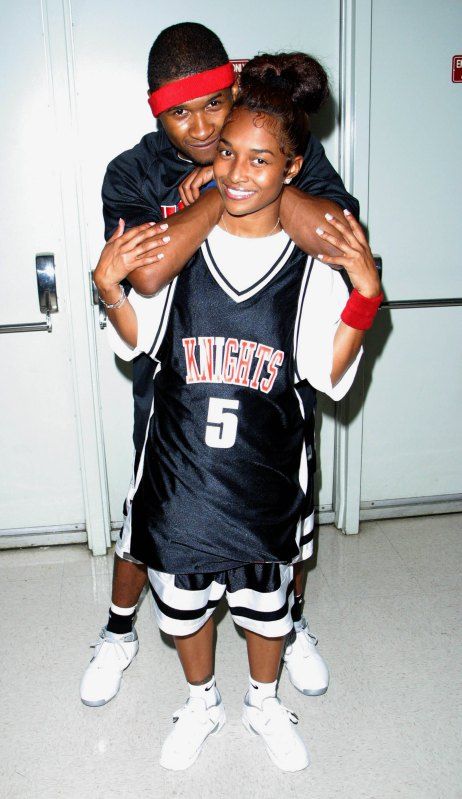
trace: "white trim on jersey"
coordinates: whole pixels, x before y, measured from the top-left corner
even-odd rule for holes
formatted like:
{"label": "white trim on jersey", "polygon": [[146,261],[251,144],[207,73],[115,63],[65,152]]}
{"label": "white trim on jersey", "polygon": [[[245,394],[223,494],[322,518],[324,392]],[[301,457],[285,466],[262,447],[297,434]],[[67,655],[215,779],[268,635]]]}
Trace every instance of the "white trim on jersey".
{"label": "white trim on jersey", "polygon": [[[145,454],[151,419],[154,413],[154,400],[153,398],[149,417],[145,433],[144,443],[136,471],[133,470],[128,492],[125,502],[126,513],[121,532],[116,544],[116,553],[120,559],[127,559],[137,563],[141,563],[131,555],[132,521],[132,507],[133,499],[140,484],[144,469]],[[159,363],[155,370],[153,378],[160,372],[162,367]]]}
{"label": "white trim on jersey", "polygon": [[336,401],[343,398],[353,383],[363,351],[362,346],[355,359],[338,383],[333,388],[330,376],[333,360],[333,347],[335,335],[340,323],[340,316],[349,296],[348,290],[339,272],[314,259],[308,259],[305,276],[303,280],[295,329],[295,360],[297,377],[301,380],[306,379],[314,388],[323,392]]}
{"label": "white trim on jersey", "polygon": [[[293,251],[295,245],[285,234],[254,239],[248,239],[226,234],[217,227],[201,247],[202,253],[210,272],[217,283],[226,294],[237,303],[241,303],[257,294],[274,278],[283,267]],[[255,262],[252,255],[255,242],[259,243],[261,251],[260,258]],[[238,285],[242,285],[243,279],[245,287],[239,289]],[[247,248],[250,252],[244,255]],[[254,268],[250,271],[249,264]],[[252,282],[248,284],[249,276]]]}
{"label": "white trim on jersey", "polygon": [[157,294],[151,297],[142,296],[132,289],[129,295],[129,299],[137,317],[138,328],[137,347],[133,348],[123,340],[108,318],[107,333],[110,346],[118,357],[125,361],[131,361],[144,351],[154,360],[162,342],[167,326],[171,307],[173,300],[177,277]]}

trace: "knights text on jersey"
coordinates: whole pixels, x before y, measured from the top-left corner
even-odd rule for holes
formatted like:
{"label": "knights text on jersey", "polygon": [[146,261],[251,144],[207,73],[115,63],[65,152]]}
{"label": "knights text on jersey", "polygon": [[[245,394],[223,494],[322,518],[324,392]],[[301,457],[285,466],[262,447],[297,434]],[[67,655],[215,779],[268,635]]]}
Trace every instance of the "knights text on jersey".
{"label": "knights text on jersey", "polygon": [[289,241],[275,264],[253,285],[238,292],[220,271],[207,242],[175,281],[165,333],[156,357],[159,363],[154,380],[154,411],[150,420],[142,464],[129,514],[131,530],[130,555],[154,568],[171,573],[208,572],[232,568],[251,562],[290,561],[298,552],[296,534],[305,496],[298,480],[305,433],[301,404],[294,388],[294,337],[298,304],[307,258]]}

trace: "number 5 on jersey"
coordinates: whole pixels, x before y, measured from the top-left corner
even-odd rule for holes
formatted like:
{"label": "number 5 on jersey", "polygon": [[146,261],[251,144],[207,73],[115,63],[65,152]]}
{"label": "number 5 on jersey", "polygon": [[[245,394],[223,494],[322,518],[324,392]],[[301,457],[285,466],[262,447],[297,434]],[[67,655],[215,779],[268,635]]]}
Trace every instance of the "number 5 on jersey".
{"label": "number 5 on jersey", "polygon": [[229,448],[234,445],[236,438],[238,422],[238,416],[232,411],[237,411],[239,407],[239,400],[225,400],[218,398],[210,398],[208,410],[206,431],[205,436],[205,442],[209,447],[218,448]]}

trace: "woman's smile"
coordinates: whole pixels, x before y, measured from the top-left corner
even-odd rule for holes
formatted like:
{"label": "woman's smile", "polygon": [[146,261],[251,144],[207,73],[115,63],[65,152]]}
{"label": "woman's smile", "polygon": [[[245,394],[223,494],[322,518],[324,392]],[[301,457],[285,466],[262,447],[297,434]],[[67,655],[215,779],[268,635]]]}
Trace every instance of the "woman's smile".
{"label": "woman's smile", "polygon": [[231,200],[238,201],[250,199],[257,191],[241,188],[234,188],[228,185],[223,181],[222,183],[225,196]]}

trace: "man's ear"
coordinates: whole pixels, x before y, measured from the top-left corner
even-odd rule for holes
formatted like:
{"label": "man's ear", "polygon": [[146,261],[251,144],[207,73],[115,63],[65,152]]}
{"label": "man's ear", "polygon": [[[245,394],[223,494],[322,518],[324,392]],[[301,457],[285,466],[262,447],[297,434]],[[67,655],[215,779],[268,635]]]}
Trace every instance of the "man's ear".
{"label": "man's ear", "polygon": [[233,102],[235,102],[239,89],[238,77],[235,81],[231,88]]}

